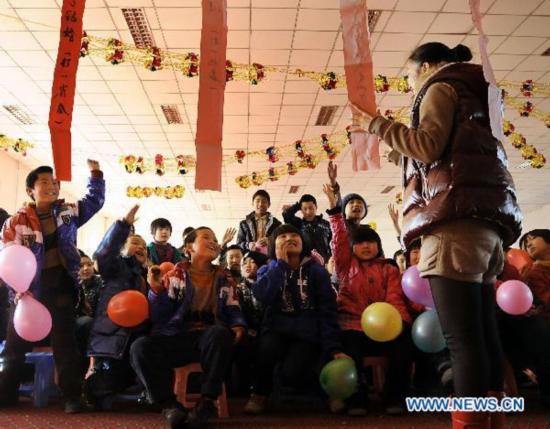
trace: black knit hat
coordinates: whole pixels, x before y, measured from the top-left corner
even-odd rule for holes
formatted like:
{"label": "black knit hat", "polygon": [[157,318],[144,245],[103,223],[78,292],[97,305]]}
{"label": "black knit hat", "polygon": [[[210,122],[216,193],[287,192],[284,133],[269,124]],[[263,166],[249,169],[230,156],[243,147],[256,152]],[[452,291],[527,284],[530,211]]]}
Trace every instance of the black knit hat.
{"label": "black knit hat", "polygon": [[259,268],[267,264],[268,260],[267,256],[262,253],[254,251],[248,251],[250,252],[246,253],[243,259],[244,261],[248,258],[252,259],[254,262],[258,267]]}
{"label": "black knit hat", "polygon": [[365,209],[365,213],[362,219],[366,217],[368,212],[368,207],[366,202],[363,197],[358,194],[354,193],[350,193],[343,197],[342,202],[342,212],[345,217],[345,212],[347,204],[352,200],[360,200],[364,205]]}
{"label": "black knit hat", "polygon": [[376,242],[378,246],[378,252],[376,258],[382,257],[384,255],[382,245],[381,239],[377,232],[374,229],[367,225],[359,225],[351,231],[350,238],[350,242],[352,246],[366,241],[371,242]]}

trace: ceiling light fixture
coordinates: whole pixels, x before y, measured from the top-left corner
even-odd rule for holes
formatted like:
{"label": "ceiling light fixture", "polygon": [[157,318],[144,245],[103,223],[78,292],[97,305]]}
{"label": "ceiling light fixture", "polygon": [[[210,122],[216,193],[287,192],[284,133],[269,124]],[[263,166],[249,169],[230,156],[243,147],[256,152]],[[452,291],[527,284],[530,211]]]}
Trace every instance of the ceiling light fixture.
{"label": "ceiling light fixture", "polygon": [[30,125],[35,124],[35,122],[31,115],[27,112],[21,106],[17,105],[3,105],[4,109],[10,113],[18,122],[24,125]]}
{"label": "ceiling light fixture", "polygon": [[121,10],[128,26],[136,47],[141,48],[154,47],[156,45],[145,14],[142,8],[122,8]]}
{"label": "ceiling light fixture", "polygon": [[166,119],[169,125],[170,124],[182,124],[183,122],[178,107],[175,105],[161,105],[161,108]]}

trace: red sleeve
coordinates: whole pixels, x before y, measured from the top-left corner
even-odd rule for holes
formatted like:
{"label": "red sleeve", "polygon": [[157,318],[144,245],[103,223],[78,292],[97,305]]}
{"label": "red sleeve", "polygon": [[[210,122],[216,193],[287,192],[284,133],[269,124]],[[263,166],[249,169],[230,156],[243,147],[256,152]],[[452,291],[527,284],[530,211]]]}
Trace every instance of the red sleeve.
{"label": "red sleeve", "polygon": [[329,216],[329,220],[331,228],[332,234],[331,249],[335,264],[335,269],[338,279],[342,279],[348,276],[352,258],[353,256],[349,242],[348,233],[343,214],[339,213],[334,215]]}
{"label": "red sleeve", "polygon": [[402,317],[403,321],[410,324],[412,321],[405,302],[405,298],[401,286],[401,277],[398,269],[388,264],[383,268],[386,272],[386,291],[386,301],[396,307]]}

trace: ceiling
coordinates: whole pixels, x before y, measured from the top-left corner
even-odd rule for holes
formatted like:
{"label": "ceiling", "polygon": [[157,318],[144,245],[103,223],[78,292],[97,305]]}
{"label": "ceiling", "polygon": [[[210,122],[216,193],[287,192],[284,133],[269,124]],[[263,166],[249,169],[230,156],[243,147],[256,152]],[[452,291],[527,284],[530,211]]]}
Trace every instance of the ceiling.
{"label": "ceiling", "polygon": [[[124,63],[114,66],[97,57],[87,57],[80,60],[73,120],[73,186],[81,191],[86,176],[85,159],[91,157],[100,160],[108,181],[105,216],[118,216],[135,201],[125,197],[126,185],[162,186],[183,184],[188,190],[181,200],[141,199],[143,224],[158,216],[165,216],[172,220],[177,232],[189,225],[209,224],[221,233],[223,227],[237,224],[251,209],[251,197],[257,188],[239,189],[234,177],[269,167],[265,158],[247,158],[244,163],[223,166],[223,192],[197,192],[193,190],[194,176],[180,177],[170,173],[162,177],[128,175],[118,161],[121,155],[130,153],[151,157],[158,153],[168,156],[194,153],[199,78],[189,79],[172,70],[148,71],[140,64]],[[343,73],[343,59],[338,0],[228,0],[228,58],[240,63],[253,63]],[[24,160],[31,165],[51,163],[49,132],[47,125],[53,70],[59,36],[60,0],[0,0],[0,104],[17,104],[31,114],[35,121],[33,125],[21,125],[5,109],[0,109],[0,133],[27,139],[36,145]],[[225,93],[223,146],[226,156],[238,149],[259,150],[342,130],[349,122],[346,91],[342,88],[327,92],[312,81],[282,74],[269,74],[257,87],[241,81],[228,82]],[[369,8],[383,10],[371,36],[375,72],[394,77],[402,74],[408,53],[422,42],[439,41],[452,46],[462,42],[477,52],[477,37],[470,18],[467,0],[368,0]],[[498,80],[550,82],[550,57],[539,55],[550,47],[550,0],[486,0],[481,3],[492,62]],[[83,28],[96,37],[115,37],[132,44],[132,38],[121,11],[122,7],[143,8],[157,47],[178,52],[199,52],[201,19],[200,0],[87,0]],[[340,182],[344,192],[361,192],[369,202],[369,220],[374,220],[383,236],[393,236],[386,207],[400,187],[400,170],[384,162],[382,170],[354,173],[351,169],[351,156],[346,149],[338,158]],[[316,167],[265,185],[272,197],[272,212],[279,216],[282,205],[295,202],[303,192],[317,195],[322,209],[327,208],[321,185],[326,181],[326,161]],[[511,167],[520,192],[520,201],[525,212],[550,203],[550,167],[539,170],[517,168],[523,161],[517,150],[507,143]],[[508,109],[506,116],[527,139],[550,159],[550,132],[541,122]],[[410,95],[378,94],[378,103],[382,110],[410,105]],[[340,106],[332,126],[314,126],[320,106]],[[178,105],[184,124],[168,124],[160,108],[162,104]],[[550,112],[550,98],[534,97],[535,107]],[[299,186],[298,195],[288,194],[291,185]],[[387,185],[397,187],[386,194],[380,193]]]}

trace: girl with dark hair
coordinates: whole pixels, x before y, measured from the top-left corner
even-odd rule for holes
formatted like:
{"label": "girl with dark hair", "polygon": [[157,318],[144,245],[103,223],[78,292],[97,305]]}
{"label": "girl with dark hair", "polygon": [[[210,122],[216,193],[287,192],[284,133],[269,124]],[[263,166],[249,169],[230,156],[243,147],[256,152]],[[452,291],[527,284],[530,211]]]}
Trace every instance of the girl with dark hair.
{"label": "girl with dark hair", "polygon": [[[324,191],[329,201],[329,217],[333,238],[331,245],[335,263],[335,270],[340,281],[338,296],[338,320],[340,327],[343,350],[353,358],[358,372],[363,368],[363,357],[382,354],[389,358],[388,376],[385,387],[386,411],[390,414],[401,414],[404,410],[404,399],[407,392],[411,361],[412,345],[410,337],[410,327],[411,319],[406,307],[400,283],[400,274],[398,269],[384,257],[380,236],[368,225],[358,225],[349,234],[341,210],[337,203],[337,197],[331,185],[324,185]],[[401,334],[394,340],[384,343],[375,342],[365,335],[361,326],[361,317],[365,308],[374,302],[388,302],[398,310],[404,322],[404,328]],[[365,382],[361,380],[357,392],[347,400],[348,414],[357,416],[366,414],[367,388]]]}
{"label": "girl with dark hair", "polygon": [[[353,125],[378,136],[401,155],[404,189],[402,239],[407,247],[416,238],[422,237],[422,251],[418,267],[423,277],[429,278],[439,318],[452,358],[455,394],[460,397],[502,396],[503,386],[502,351],[495,319],[495,300],[493,284],[504,264],[503,247],[512,244],[520,236],[522,216],[517,203],[514,182],[507,168],[507,158],[501,142],[493,136],[490,123],[488,97],[489,85],[485,80],[481,66],[465,63],[473,58],[470,50],[461,44],[452,49],[440,43],[428,43],[418,47],[410,56],[407,67],[409,80],[416,94],[412,108],[411,127],[388,120],[374,112],[363,112],[353,106]],[[494,427],[504,427],[504,415],[475,412],[457,413],[452,414],[454,428],[473,427],[487,427],[490,420]]]}
{"label": "girl with dark hair", "polygon": [[245,412],[252,414],[260,414],[265,410],[267,399],[272,389],[273,373],[276,366],[280,362],[282,380],[286,386],[303,387],[314,380],[320,363],[319,356],[326,360],[344,357],[338,337],[339,331],[336,316],[336,295],[331,286],[328,272],[310,257],[299,230],[291,224],[284,224],[275,230],[271,240],[271,252],[272,261],[258,271],[257,281],[253,287],[254,296],[264,306],[265,312],[259,347],[259,355],[252,395],[245,407]]}

